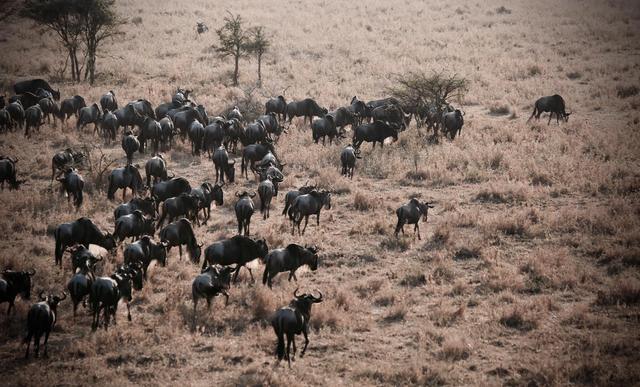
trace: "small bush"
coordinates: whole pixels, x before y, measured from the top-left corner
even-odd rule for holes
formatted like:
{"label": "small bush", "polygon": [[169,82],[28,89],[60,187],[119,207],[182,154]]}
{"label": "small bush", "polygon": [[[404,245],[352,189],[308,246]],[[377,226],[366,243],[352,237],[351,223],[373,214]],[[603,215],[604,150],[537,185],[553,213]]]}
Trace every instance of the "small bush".
{"label": "small bush", "polygon": [[509,106],[505,105],[494,105],[489,108],[489,114],[495,116],[501,116],[510,114],[510,110]]}
{"label": "small bush", "polygon": [[407,312],[407,310],[404,304],[400,303],[395,305],[394,306],[384,318],[384,322],[391,323],[401,321],[405,319]]}
{"label": "small bush", "polygon": [[403,286],[411,287],[415,287],[422,286],[426,284],[426,278],[424,274],[419,274],[415,273],[417,274],[409,274],[407,275],[401,280],[400,284]]}
{"label": "small bush", "polygon": [[599,291],[597,296],[596,303],[599,305],[632,305],[640,303],[640,284],[637,280],[627,279],[619,280],[606,291]]}
{"label": "small bush", "polygon": [[479,248],[475,247],[470,248],[464,247],[461,248],[455,252],[453,259],[456,260],[461,260],[474,259],[479,257],[480,253]]}
{"label": "small bush", "polygon": [[529,76],[534,76],[539,75],[543,72],[542,71],[541,67],[537,65],[533,65],[528,68],[528,72]]}
{"label": "small bush", "polygon": [[579,72],[570,72],[566,74],[567,78],[571,79],[572,80],[576,80],[581,78],[582,76],[583,75]]}
{"label": "small bush", "polygon": [[618,86],[617,89],[617,96],[620,98],[626,98],[637,95],[638,94],[640,90],[634,85],[630,85],[632,86]]}
{"label": "small bush", "polygon": [[139,26],[143,21],[142,17],[138,16],[137,16],[133,18],[132,17],[131,21],[134,25]]}
{"label": "small bush", "polygon": [[525,312],[523,308],[516,307],[503,314],[499,321],[503,326],[521,331],[529,331],[537,328],[537,321],[529,318],[525,316]]}
{"label": "small bush", "polygon": [[470,354],[470,349],[468,344],[462,339],[458,337],[452,338],[447,338],[444,343],[441,351],[439,355],[441,359],[452,361],[456,361],[465,359],[469,358]]}
{"label": "small bush", "polygon": [[496,13],[499,14],[511,14],[512,11],[509,9],[503,6],[500,6],[500,7],[496,9]]}
{"label": "small bush", "polygon": [[409,249],[410,245],[410,241],[406,238],[399,238],[390,236],[383,239],[380,243],[380,247],[387,250],[405,251]]}
{"label": "small bush", "polygon": [[360,192],[356,192],[354,196],[354,208],[359,211],[368,211],[374,208],[374,204],[373,200],[369,197],[365,195]]}

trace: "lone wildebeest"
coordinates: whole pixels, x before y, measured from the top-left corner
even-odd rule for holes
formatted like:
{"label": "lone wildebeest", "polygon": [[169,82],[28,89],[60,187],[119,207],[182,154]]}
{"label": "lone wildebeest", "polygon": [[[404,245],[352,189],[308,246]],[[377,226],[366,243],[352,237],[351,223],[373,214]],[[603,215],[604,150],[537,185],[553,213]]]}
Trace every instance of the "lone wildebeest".
{"label": "lone wildebeest", "polygon": [[264,259],[265,265],[265,269],[263,275],[263,284],[272,287],[272,280],[278,273],[282,272],[289,271],[288,282],[293,278],[297,281],[295,272],[300,266],[307,265],[313,271],[317,270],[318,263],[317,246],[301,246],[297,244],[290,244],[285,248],[271,250]]}
{"label": "lone wildebeest", "polygon": [[349,143],[342,151],[340,156],[342,168],[341,174],[353,178],[353,174],[355,167],[356,159],[361,158],[360,153],[360,149],[356,149]]}
{"label": "lone wildebeest", "polygon": [[372,123],[363,124],[355,128],[352,141],[355,148],[359,148],[363,142],[373,142],[373,148],[375,148],[376,141],[380,143],[382,148],[386,138],[392,137],[395,142],[398,138],[398,128],[395,123],[389,124],[382,121],[375,121]]}
{"label": "lone wildebeest", "polygon": [[249,193],[245,191],[240,192],[236,192],[235,195],[239,198],[234,207],[235,212],[238,224],[238,234],[242,235],[244,229],[244,236],[249,236],[250,232],[250,221],[254,211],[254,204],[252,198],[257,194],[254,192]]}
{"label": "lone wildebeest", "polygon": [[270,98],[265,104],[265,114],[276,113],[281,120],[286,120],[286,113],[287,103],[285,98],[281,95],[275,98]]}
{"label": "lone wildebeest", "polygon": [[47,357],[47,344],[50,333],[53,329],[57,320],[57,305],[67,297],[66,291],[61,296],[50,295],[44,298],[42,290],[39,296],[40,302],[32,305],[28,313],[27,320],[27,335],[24,340],[27,345],[25,356],[28,359],[31,340],[33,338],[35,350],[35,356],[39,357],[40,341],[42,334],[44,334],[44,356]]}
{"label": "lone wildebeest", "polygon": [[528,122],[535,116],[536,120],[538,120],[542,112],[550,112],[548,124],[550,124],[553,114],[556,114],[557,124],[559,124],[559,120],[562,119],[567,123],[570,113],[565,113],[565,103],[563,98],[557,94],[553,94],[555,95],[542,97],[538,99],[535,103],[534,109],[531,115],[527,121]]}
{"label": "lone wildebeest", "polygon": [[412,198],[409,202],[396,210],[396,214],[398,219],[394,235],[395,234],[396,238],[401,230],[404,235],[404,230],[403,228],[405,224],[415,224],[414,231],[417,234],[419,241],[421,238],[418,224],[421,216],[426,223],[429,209],[434,207],[427,202],[421,203],[416,198]]}
{"label": "lone wildebeest", "polygon": [[[331,193],[325,190],[319,192],[314,190],[308,194],[298,196],[292,204],[290,209],[292,224],[292,235],[294,235],[296,225],[297,226],[299,235],[304,234],[308,223],[309,216],[315,214],[317,217],[317,224],[319,227],[319,218],[321,210],[324,206],[327,210],[331,208]],[[300,225],[303,218],[305,219],[305,225],[301,233],[300,229]]]}
{"label": "lone wildebeest", "polygon": [[26,180],[17,180],[17,174],[16,163],[18,162],[18,158],[12,158],[4,156],[0,156],[0,186],[3,191],[5,182],[8,182],[10,189],[19,189],[20,185],[26,182]]}
{"label": "lone wildebeest", "polygon": [[14,92],[18,94],[28,93],[27,92],[36,94],[39,88],[48,91],[52,95],[55,100],[60,100],[60,94],[59,90],[54,90],[45,80],[36,78],[37,79],[33,79],[16,82],[13,86]]}
{"label": "lone wildebeest", "polygon": [[314,116],[322,117],[328,113],[328,110],[319,106],[316,101],[310,98],[306,98],[306,99],[299,101],[292,102],[288,103],[286,108],[285,121],[288,117],[289,124],[294,117],[304,117],[303,123],[305,123],[308,117],[310,125]]}
{"label": "lone wildebeest", "polygon": [[228,291],[230,287],[230,274],[236,268],[230,267],[222,267],[216,265],[206,267],[194,280],[192,284],[192,296],[194,305],[193,314],[193,327],[195,330],[197,304],[200,298],[204,298],[207,302],[207,309],[210,309],[211,303],[211,299],[216,295],[221,294],[225,296],[225,306],[228,305],[229,296]]}
{"label": "lone wildebeest", "polygon": [[35,270],[27,271],[21,271],[5,270],[1,272],[2,278],[0,278],[0,304],[8,301],[9,305],[7,311],[8,316],[12,308],[14,308],[15,298],[19,293],[24,300],[30,299],[31,283],[31,279],[35,274]]}
{"label": "lone wildebeest", "polygon": [[443,132],[448,135],[451,140],[453,140],[457,134],[460,134],[464,121],[463,116],[464,114],[461,110],[457,109],[455,111],[443,113],[442,121],[443,127]]}
{"label": "lone wildebeest", "polygon": [[122,189],[122,200],[125,201],[126,189],[129,188],[132,190],[132,196],[143,195],[147,187],[144,186],[143,181],[138,166],[130,164],[124,167],[114,168],[108,178],[108,187],[107,198],[110,200],[114,200],[116,189]]}
{"label": "lone wildebeest", "polygon": [[54,233],[55,241],[55,264],[61,266],[63,254],[66,248],[77,244],[81,244],[88,248],[91,243],[102,247],[108,250],[113,250],[116,246],[114,238],[110,233],[101,231],[89,218],[82,217],[72,222],[59,224]]}
{"label": "lone wildebeest", "polygon": [[73,196],[74,204],[77,210],[83,203],[83,199],[84,179],[78,172],[75,168],[71,167],[72,168],[68,168],[63,177],[58,177],[57,179],[61,184],[61,191],[67,193],[68,203]]}
{"label": "lone wildebeest", "polygon": [[[305,294],[297,295],[297,288],[294,292],[294,299],[290,302],[289,306],[283,307],[276,311],[271,320],[271,324],[277,337],[277,346],[276,353],[279,361],[286,357],[290,368],[292,358],[290,355],[291,344],[293,344],[293,356],[295,357],[296,350],[295,339],[295,335],[303,334],[305,339],[305,345],[299,357],[303,357],[309,343],[308,334],[311,308],[314,303],[319,303],[323,301],[322,293],[319,292],[320,296],[316,297],[310,294]],[[287,346],[285,354],[285,344],[284,340],[285,334],[287,339]]]}
{"label": "lone wildebeest", "polygon": [[236,235],[234,237],[216,242],[208,246],[205,250],[205,256],[203,265],[203,269],[208,265],[218,264],[226,266],[236,264],[233,280],[235,283],[241,268],[244,267],[248,269],[253,283],[254,279],[251,269],[244,265],[256,259],[262,259],[268,254],[268,247],[265,239],[252,239],[246,236]]}
{"label": "lone wildebeest", "polygon": [[195,263],[199,263],[201,254],[201,248],[203,244],[198,244],[190,221],[186,218],[182,218],[164,227],[159,233],[160,240],[167,243],[167,254],[170,250],[172,246],[179,246],[180,260],[182,257],[182,245],[186,245],[192,262]]}

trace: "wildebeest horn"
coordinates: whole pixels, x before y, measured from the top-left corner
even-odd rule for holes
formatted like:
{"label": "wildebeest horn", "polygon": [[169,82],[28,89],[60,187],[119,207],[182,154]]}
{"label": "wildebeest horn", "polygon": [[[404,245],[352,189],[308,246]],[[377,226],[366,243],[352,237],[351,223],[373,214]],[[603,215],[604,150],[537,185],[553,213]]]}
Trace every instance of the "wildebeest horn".
{"label": "wildebeest horn", "polygon": [[36,272],[35,269],[30,270],[32,271],[27,271],[27,273],[30,277],[31,276],[35,275]]}
{"label": "wildebeest horn", "polygon": [[39,299],[42,301],[43,301],[47,298],[43,297],[44,290],[41,290],[38,295]]}
{"label": "wildebeest horn", "polygon": [[67,292],[65,291],[63,291],[62,295],[64,296],[60,298],[59,296],[59,301],[62,301],[66,299],[67,297]]}
{"label": "wildebeest horn", "polygon": [[297,292],[299,288],[296,288],[293,294],[294,294],[294,297],[298,298],[299,296],[298,297]]}
{"label": "wildebeest horn", "polygon": [[317,289],[314,290],[317,291],[320,295],[320,297],[319,298],[314,296],[315,300],[318,301],[318,302],[323,300],[323,296],[321,292]]}

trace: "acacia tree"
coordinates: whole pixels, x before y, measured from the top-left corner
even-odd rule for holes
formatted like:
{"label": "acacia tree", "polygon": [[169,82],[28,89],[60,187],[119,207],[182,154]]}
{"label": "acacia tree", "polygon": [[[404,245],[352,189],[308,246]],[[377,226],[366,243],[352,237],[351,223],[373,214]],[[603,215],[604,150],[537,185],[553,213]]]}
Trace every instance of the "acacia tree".
{"label": "acacia tree", "polygon": [[258,87],[262,87],[261,69],[262,57],[268,50],[270,46],[270,42],[265,33],[263,26],[259,26],[251,29],[251,39],[248,45],[249,52],[250,52],[256,56],[258,64]]}
{"label": "acacia tree", "polygon": [[97,52],[99,47],[106,39],[111,38],[119,34],[119,26],[123,23],[113,8],[115,0],[84,0],[80,2],[80,13],[82,17],[82,35],[87,51],[87,60],[84,80],[88,78],[91,85],[95,80],[96,58]]}
{"label": "acacia tree", "polygon": [[244,28],[244,22],[241,16],[230,14],[224,18],[224,25],[216,31],[220,42],[219,46],[215,48],[222,58],[229,56],[234,58],[233,86],[238,86],[239,63],[240,58],[246,57],[249,53],[250,35]]}

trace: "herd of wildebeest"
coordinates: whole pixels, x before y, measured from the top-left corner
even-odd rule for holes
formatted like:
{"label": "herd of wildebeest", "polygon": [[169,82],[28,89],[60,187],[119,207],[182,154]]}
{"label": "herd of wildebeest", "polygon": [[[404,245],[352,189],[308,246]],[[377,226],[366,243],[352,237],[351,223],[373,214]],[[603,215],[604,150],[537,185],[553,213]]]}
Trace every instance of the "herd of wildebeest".
{"label": "herd of wildebeest", "polygon": [[[76,116],[76,130],[80,133],[87,124],[93,124],[95,133],[109,143],[116,140],[121,130],[121,144],[127,160],[126,165],[113,169],[108,177],[107,199],[116,200],[116,190],[122,190],[122,203],[114,208],[114,233],[104,232],[87,216],[58,225],[55,231],[55,264],[62,268],[64,252],[70,252],[72,274],[62,295],[39,293],[39,302],[32,305],[27,316],[26,358],[32,338],[38,357],[41,336],[44,335],[44,352],[46,356],[48,337],[56,322],[58,304],[69,296],[72,300],[74,319],[79,303],[88,304],[93,316],[92,329],[97,329],[101,322],[107,330],[111,316],[115,321],[118,302],[124,300],[131,321],[129,306],[133,290],[140,291],[145,283],[150,262],[156,261],[163,266],[172,247],[178,247],[181,260],[185,246],[192,264],[202,263],[202,271],[192,282],[193,324],[195,329],[198,300],[205,299],[209,307],[213,297],[222,294],[228,299],[231,280],[235,282],[242,267],[248,268],[252,281],[254,276],[246,264],[258,258],[264,265],[263,283],[271,289],[273,277],[288,270],[290,282],[298,268],[304,265],[315,271],[318,266],[318,247],[293,244],[270,250],[265,239],[250,238],[250,222],[255,209],[253,197],[258,193],[262,218],[267,220],[272,200],[278,193],[285,165],[275,150],[279,137],[288,132],[283,125],[298,117],[308,118],[314,143],[344,139],[347,125],[352,129],[352,140],[339,154],[343,175],[352,179],[363,142],[383,145],[387,138],[395,140],[414,118],[418,126],[426,125],[437,136],[439,131],[452,140],[462,131],[464,112],[447,105],[442,108],[428,105],[419,109],[411,109],[392,97],[365,103],[354,96],[349,105],[330,112],[310,98],[288,103],[282,95],[265,102],[265,113],[248,123],[237,106],[220,116],[209,117],[204,106],[194,102],[189,90],[178,88],[171,100],[154,108],[148,100],[141,99],[120,105],[113,90],[103,94],[99,101],[88,106],[83,97],[76,95],[60,102],[60,93],[41,78],[14,83],[14,97],[0,97],[0,132],[22,129],[28,137],[46,121],[59,119],[64,130],[70,117]],[[193,227],[209,221],[212,203],[223,206],[225,188],[235,181],[235,162],[229,154],[241,154],[241,175],[249,180],[249,169],[260,180],[256,190],[236,192],[235,212],[238,230],[237,236],[214,242],[203,250],[195,235]],[[298,294],[297,289],[290,304],[277,310],[271,320],[277,339],[277,358],[290,361],[296,352],[295,335],[304,334],[305,344],[300,356],[304,355],[308,342],[308,327],[312,304],[324,301],[322,294]],[[306,183],[301,188],[285,193],[283,214],[291,221],[292,234],[304,235],[310,216],[314,214],[319,228],[321,209],[331,209],[331,192]],[[194,157],[205,153],[214,162],[215,184],[206,181],[195,187],[186,179],[169,173],[162,151],[171,150],[175,136],[189,143]],[[88,156],[81,151],[67,148],[52,156],[52,177],[79,211],[83,203],[84,178],[77,169]],[[17,295],[29,300],[34,270],[20,271],[5,269],[0,280],[0,303],[8,301],[10,313]],[[431,203],[413,198],[397,209],[396,237],[406,224],[412,224],[419,239],[419,218],[426,222]],[[123,261],[111,275],[97,276],[96,265],[104,258],[95,256],[88,248],[91,243],[113,253],[119,245],[123,250]],[[530,119],[547,111],[559,120],[568,120],[562,97],[556,95],[538,99]],[[0,181],[17,190],[25,180],[18,179],[18,159],[3,154],[0,158]],[[149,145],[152,155],[145,165],[145,181],[133,159],[135,152],[145,153]],[[127,188],[133,192],[130,200],[125,202]],[[125,246],[125,238],[131,238],[131,243]]]}

